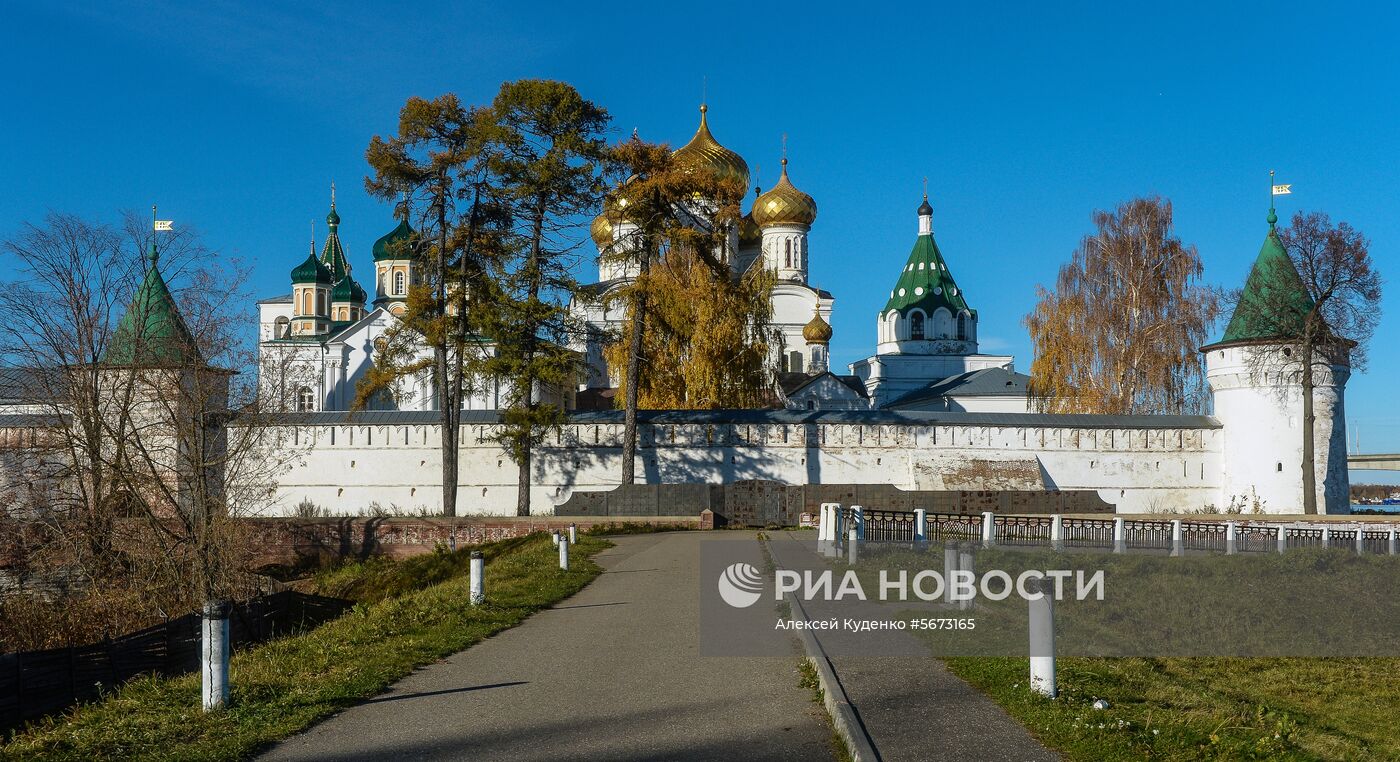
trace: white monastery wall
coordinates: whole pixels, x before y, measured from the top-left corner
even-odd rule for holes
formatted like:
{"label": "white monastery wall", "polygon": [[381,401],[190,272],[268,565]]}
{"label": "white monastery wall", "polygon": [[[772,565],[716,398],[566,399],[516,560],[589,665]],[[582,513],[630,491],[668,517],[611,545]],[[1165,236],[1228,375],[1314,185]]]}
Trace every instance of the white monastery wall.
{"label": "white monastery wall", "polygon": [[[637,474],[648,483],[716,483],[759,478],[787,483],[887,483],[909,489],[1095,489],[1121,512],[1197,510],[1206,505],[1221,505],[1221,430],[1214,428],[1067,428],[1028,426],[821,423],[654,423],[641,426]],[[304,499],[337,513],[355,513],[373,503],[406,511],[440,510],[440,451],[436,424],[390,425],[297,425],[288,434],[297,456],[277,485],[277,511],[289,513]],[[535,513],[548,513],[575,491],[608,490],[617,485],[623,428],[621,422],[567,424],[537,453],[533,505]],[[494,438],[493,425],[463,425],[458,513],[505,514],[514,512],[517,468]]]}

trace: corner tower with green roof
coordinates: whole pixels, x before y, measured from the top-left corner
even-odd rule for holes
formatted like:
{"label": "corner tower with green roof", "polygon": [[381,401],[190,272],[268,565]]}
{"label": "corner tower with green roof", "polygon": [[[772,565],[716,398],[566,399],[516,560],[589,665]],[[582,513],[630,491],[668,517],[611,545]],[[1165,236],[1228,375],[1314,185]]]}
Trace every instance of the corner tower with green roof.
{"label": "corner tower with green roof", "polygon": [[[1243,506],[1246,511],[1260,510],[1269,513],[1301,513],[1303,509],[1303,396],[1298,346],[1305,317],[1314,304],[1276,229],[1277,215],[1271,204],[1267,220],[1269,228],[1221,340],[1202,348],[1214,415],[1222,425],[1220,491],[1218,507]],[[1346,464],[1344,388],[1351,370],[1345,353],[1319,352],[1314,370],[1313,408],[1316,419],[1312,432],[1318,511],[1349,513],[1349,477]]]}
{"label": "corner tower with green roof", "polygon": [[419,278],[417,271],[417,258],[415,249],[416,235],[406,219],[401,218],[397,226],[374,243],[371,249],[376,271],[376,293],[373,305],[389,310],[392,314],[400,315],[406,307],[407,288]]}
{"label": "corner tower with green roof", "polygon": [[851,369],[866,385],[876,407],[885,406],[936,381],[956,375],[988,368],[1012,369],[1013,357],[978,354],[978,312],[970,306],[967,297],[954,278],[950,268],[933,235],[932,222],[933,210],[926,193],[917,211],[918,234],[883,307],[877,315],[877,346],[875,355],[852,364]]}
{"label": "corner tower with green roof", "polygon": [[148,255],[148,266],[143,279],[117,326],[100,361],[106,365],[129,367],[196,367],[204,364],[200,352],[158,267],[159,248],[152,242]]}

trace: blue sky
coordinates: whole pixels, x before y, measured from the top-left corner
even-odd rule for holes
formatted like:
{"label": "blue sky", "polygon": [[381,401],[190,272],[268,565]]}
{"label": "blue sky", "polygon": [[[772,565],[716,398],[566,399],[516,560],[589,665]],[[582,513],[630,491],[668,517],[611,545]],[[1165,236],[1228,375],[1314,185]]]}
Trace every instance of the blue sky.
{"label": "blue sky", "polygon": [[[813,281],[837,294],[833,359],[841,365],[873,351],[874,318],[912,245],[922,177],[928,176],[937,238],[971,304],[980,310],[983,351],[1015,353],[1019,370],[1029,368],[1030,346],[1020,319],[1090,227],[1090,213],[1139,194],[1160,194],[1174,201],[1179,235],[1200,247],[1209,282],[1241,284],[1264,233],[1269,168],[1295,187],[1280,210],[1321,209],[1366,231],[1383,274],[1395,273],[1400,236],[1394,212],[1400,74],[1392,49],[1397,14],[1389,5],[1210,3],[1131,8],[1131,4],[802,4],[456,3],[408,8],[392,4],[145,3],[63,5],[4,0],[0,101],[6,104],[0,164],[12,190],[0,196],[0,235],[53,209],[100,217],[160,203],[163,216],[204,231],[208,244],[252,263],[260,296],[287,291],[287,273],[304,255],[312,219],[322,239],[330,182],[338,183],[342,230],[355,266],[367,271],[369,243],[391,227],[390,209],[363,194],[364,149],[371,135],[391,133],[404,98],[454,92],[468,102],[487,101],[503,79],[562,78],[611,111],[619,139],[637,128],[644,137],[680,144],[693,133],[704,80],[716,138],[745,156],[761,185],[773,184],[786,132],[793,182],[816,198],[821,211],[810,240]],[[1348,414],[1367,451],[1400,449],[1400,415],[1390,391],[1400,371],[1397,295],[1391,291],[1369,369],[1348,385]]]}

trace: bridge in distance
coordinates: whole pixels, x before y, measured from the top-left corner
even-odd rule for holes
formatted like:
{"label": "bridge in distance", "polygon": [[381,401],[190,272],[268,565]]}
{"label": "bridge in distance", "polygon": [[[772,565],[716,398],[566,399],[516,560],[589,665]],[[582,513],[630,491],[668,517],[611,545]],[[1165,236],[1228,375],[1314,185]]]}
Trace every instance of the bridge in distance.
{"label": "bridge in distance", "polygon": [[1349,454],[1347,460],[1349,470],[1400,470],[1400,454]]}

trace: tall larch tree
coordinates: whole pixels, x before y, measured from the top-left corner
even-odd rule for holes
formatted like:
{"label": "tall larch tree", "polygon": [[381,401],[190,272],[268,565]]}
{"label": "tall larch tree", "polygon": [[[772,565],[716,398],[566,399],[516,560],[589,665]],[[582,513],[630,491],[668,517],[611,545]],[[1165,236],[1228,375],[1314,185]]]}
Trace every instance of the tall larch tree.
{"label": "tall larch tree", "polygon": [[1039,287],[1036,308],[1024,319],[1035,349],[1029,392],[1033,406],[1046,413],[1177,414],[1203,410],[1206,399],[1203,368],[1198,352],[1218,311],[1218,296],[1200,281],[1204,268],[1195,246],[1184,244],[1174,232],[1171,203],[1158,198],[1137,198],[1110,212],[1097,210],[1092,217],[1098,231],[1084,238],[1069,262],[1061,267],[1053,290]]}
{"label": "tall larch tree", "polygon": [[512,380],[502,414],[502,440],[518,467],[518,515],[529,515],[533,449],[543,435],[565,421],[564,399],[546,399],[549,389],[563,396],[573,391],[580,368],[576,356],[566,346],[578,329],[564,299],[577,288],[571,271],[576,259],[574,232],[579,216],[601,203],[606,189],[604,177],[612,158],[603,136],[610,120],[606,110],[585,99],[567,83],[543,80],[524,80],[504,83],[489,109],[492,132],[488,149],[492,174],[498,179],[495,192],[513,222],[509,232],[510,255],[489,287],[478,294],[489,306],[483,310],[483,330],[496,346],[483,365],[489,375]]}

